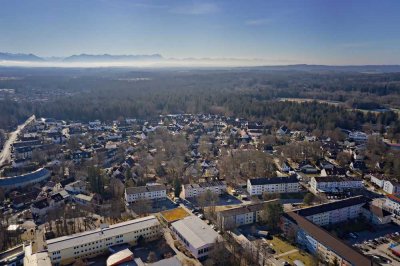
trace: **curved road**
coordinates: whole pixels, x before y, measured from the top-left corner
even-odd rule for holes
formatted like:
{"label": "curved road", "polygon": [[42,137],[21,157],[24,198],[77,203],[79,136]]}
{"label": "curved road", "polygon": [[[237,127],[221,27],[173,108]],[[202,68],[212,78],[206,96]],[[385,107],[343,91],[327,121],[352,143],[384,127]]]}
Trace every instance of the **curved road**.
{"label": "curved road", "polygon": [[30,123],[35,120],[35,115],[33,115],[27,119],[23,124],[19,125],[15,131],[9,134],[9,137],[4,145],[3,149],[0,154],[0,169],[6,163],[10,160],[11,150],[11,146],[16,140],[20,132]]}

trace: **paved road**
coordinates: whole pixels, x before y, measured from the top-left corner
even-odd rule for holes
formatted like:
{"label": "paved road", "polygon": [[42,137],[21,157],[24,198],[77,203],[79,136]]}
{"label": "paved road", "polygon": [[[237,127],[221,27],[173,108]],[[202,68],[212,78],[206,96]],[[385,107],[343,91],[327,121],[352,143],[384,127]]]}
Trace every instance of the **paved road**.
{"label": "paved road", "polygon": [[8,139],[4,145],[3,149],[0,154],[0,168],[6,163],[10,160],[11,150],[11,145],[15,142],[17,138],[19,133],[30,123],[35,120],[35,115],[33,115],[27,119],[23,124],[19,125],[17,129],[13,132],[10,134]]}

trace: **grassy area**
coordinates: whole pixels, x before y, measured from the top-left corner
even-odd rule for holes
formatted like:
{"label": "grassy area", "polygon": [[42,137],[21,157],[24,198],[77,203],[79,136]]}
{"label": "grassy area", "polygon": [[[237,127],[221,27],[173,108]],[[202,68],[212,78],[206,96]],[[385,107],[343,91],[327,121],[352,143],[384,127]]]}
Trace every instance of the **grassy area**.
{"label": "grassy area", "polygon": [[307,193],[281,193],[280,196],[281,199],[303,199],[306,194]]}
{"label": "grassy area", "polygon": [[173,222],[174,221],[182,219],[190,215],[189,214],[189,213],[182,208],[180,207],[170,210],[168,210],[161,212],[161,217],[162,215],[163,219],[169,223]]}
{"label": "grassy area", "polygon": [[[287,242],[277,237],[273,237],[273,239],[268,241],[268,242],[273,245],[271,247],[276,251],[275,255],[284,260],[287,261],[293,265],[294,260],[299,260],[305,264],[303,265],[313,265],[313,259],[311,255],[301,250]],[[280,254],[292,251],[293,250],[298,250],[294,252],[283,256],[279,256]]]}
{"label": "grassy area", "polygon": [[303,251],[301,251],[299,250],[298,252],[289,254],[289,255],[284,256],[280,257],[282,259],[289,262],[292,265],[294,265],[294,261],[297,260],[301,261],[305,265],[314,265],[314,261],[311,255]]}
{"label": "grassy area", "polygon": [[273,245],[270,246],[278,253],[276,254],[284,253],[290,251],[294,249],[296,249],[297,248],[288,243],[284,241],[279,238],[274,236],[272,240],[268,240],[269,243]]}

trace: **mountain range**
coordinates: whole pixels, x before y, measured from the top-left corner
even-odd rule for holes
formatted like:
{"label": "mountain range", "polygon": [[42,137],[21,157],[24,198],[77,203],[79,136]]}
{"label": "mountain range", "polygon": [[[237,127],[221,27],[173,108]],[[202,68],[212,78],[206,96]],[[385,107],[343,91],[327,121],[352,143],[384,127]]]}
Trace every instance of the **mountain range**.
{"label": "mountain range", "polygon": [[137,67],[144,66],[150,66],[155,67],[159,66],[166,67],[238,67],[243,69],[267,71],[289,71],[312,72],[347,72],[370,73],[381,73],[400,72],[400,65],[326,65],[304,64],[276,64],[277,62],[270,63],[261,59],[214,58],[166,58],[159,54],[139,55],[135,55],[85,54],[73,55],[66,57],[40,57],[33,54],[13,53],[8,53],[0,52],[0,66],[46,66],[51,67],[55,66],[62,67],[85,67],[108,66],[133,66]]}
{"label": "mountain range", "polygon": [[4,53],[0,52],[0,60],[5,61],[28,61],[33,62],[44,61],[46,60],[33,54],[24,54],[20,53],[16,54],[10,53]]}
{"label": "mountain range", "polygon": [[84,54],[74,55],[62,58],[63,57],[52,57],[46,58],[37,56],[33,54],[24,54],[20,53],[16,54],[10,53],[0,53],[0,61],[24,61],[33,62],[46,61],[50,62],[54,61],[75,62],[120,62],[143,61],[150,61],[155,60],[159,61],[164,59],[160,54],[142,55],[114,55],[106,54],[98,55]]}

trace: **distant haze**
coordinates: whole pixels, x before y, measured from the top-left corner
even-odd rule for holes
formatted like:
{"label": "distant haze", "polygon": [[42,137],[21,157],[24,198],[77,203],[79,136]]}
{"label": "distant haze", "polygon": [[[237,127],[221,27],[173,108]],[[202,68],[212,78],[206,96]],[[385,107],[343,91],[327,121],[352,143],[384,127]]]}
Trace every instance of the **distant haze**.
{"label": "distant haze", "polygon": [[[32,54],[45,59],[45,63],[37,64],[41,61],[34,58],[26,60],[40,66],[57,60],[57,67],[64,61],[119,65],[123,60],[124,64],[149,66],[149,58],[136,58],[137,55],[153,56],[159,54],[164,58],[155,58],[160,66],[180,65],[249,66],[253,65],[304,64],[345,65],[400,64],[400,0],[373,1],[365,0],[340,0],[332,1],[310,0],[297,1],[267,0],[84,0],[80,1],[62,0],[17,0],[2,0],[0,6],[0,52]],[[117,57],[120,55],[133,55],[133,58]],[[24,61],[20,59],[7,61]]]}
{"label": "distant haze", "polygon": [[272,65],[279,65],[291,62],[279,62],[257,59],[223,58],[185,58],[181,59],[173,58],[164,58],[161,54],[143,55],[111,55],[107,54],[97,55],[83,54],[77,55],[73,55],[66,57],[52,57],[44,58],[31,54],[22,54],[0,53],[0,66],[29,67],[80,67],[84,68],[101,67],[226,67],[249,66]]}

